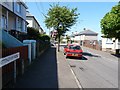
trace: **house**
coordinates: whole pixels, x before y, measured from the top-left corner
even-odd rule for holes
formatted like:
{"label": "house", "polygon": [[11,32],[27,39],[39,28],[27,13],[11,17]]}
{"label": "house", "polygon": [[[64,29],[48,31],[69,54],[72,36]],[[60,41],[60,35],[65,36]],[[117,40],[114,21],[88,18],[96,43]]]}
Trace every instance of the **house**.
{"label": "house", "polygon": [[44,30],[43,30],[35,17],[31,14],[30,13],[28,10],[26,13],[26,20],[29,24],[28,23],[27,27],[32,27],[38,30],[40,30],[38,31],[42,34],[44,34]]}
{"label": "house", "polygon": [[116,41],[115,38],[105,38],[103,35],[102,37],[102,51],[115,52],[117,50],[115,49],[120,49],[120,40],[117,39]]}
{"label": "house", "polygon": [[1,1],[0,6],[2,6],[2,15],[0,16],[1,22],[1,29],[6,31],[6,32],[19,39],[22,39],[22,35],[28,34],[27,33],[27,28],[26,15],[26,11],[27,7],[24,2],[23,2],[20,0],[12,0],[9,2],[2,2]]}
{"label": "house", "polygon": [[78,33],[77,32],[72,34],[71,37],[71,39],[73,43],[77,43],[81,45],[82,46],[84,46],[96,49],[100,49],[98,42],[98,33],[95,32],[91,30],[87,29],[84,28],[83,31],[82,31]]}

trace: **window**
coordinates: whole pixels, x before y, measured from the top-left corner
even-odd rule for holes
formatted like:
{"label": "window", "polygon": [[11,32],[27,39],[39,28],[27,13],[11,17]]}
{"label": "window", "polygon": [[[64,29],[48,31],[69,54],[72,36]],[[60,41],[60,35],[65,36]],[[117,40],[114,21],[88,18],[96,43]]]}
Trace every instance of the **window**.
{"label": "window", "polygon": [[18,18],[17,25],[18,23],[18,27],[17,27],[19,31],[22,31],[22,20]]}
{"label": "window", "polygon": [[113,43],[112,39],[108,38],[107,37],[106,44],[113,44]]}
{"label": "window", "polygon": [[6,30],[7,28],[7,17],[4,15],[2,15],[2,29]]}
{"label": "window", "polygon": [[71,45],[70,44],[69,49],[80,50],[81,49],[80,46],[75,45]]}
{"label": "window", "polygon": [[17,11],[18,12],[20,13],[21,11],[21,4],[19,3],[17,3],[17,9],[16,7]]}

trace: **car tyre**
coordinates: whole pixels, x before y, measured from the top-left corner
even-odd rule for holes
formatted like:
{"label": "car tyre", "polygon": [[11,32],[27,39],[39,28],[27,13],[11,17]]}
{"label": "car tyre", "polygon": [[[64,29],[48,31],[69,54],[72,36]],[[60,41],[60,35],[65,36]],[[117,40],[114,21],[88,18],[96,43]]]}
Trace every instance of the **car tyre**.
{"label": "car tyre", "polygon": [[66,60],[68,58],[67,54],[66,56]]}

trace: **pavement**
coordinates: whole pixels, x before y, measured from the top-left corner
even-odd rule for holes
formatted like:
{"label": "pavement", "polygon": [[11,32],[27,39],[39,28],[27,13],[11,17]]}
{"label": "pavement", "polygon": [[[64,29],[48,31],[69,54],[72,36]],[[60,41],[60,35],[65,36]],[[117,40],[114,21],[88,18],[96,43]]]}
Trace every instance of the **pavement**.
{"label": "pavement", "polygon": [[30,65],[22,76],[18,78],[16,83],[15,88],[76,88],[80,87],[76,81],[76,80],[73,73],[72,72],[67,62],[66,61],[64,56],[62,52],[57,52],[56,47],[52,47],[50,48],[40,56]]}

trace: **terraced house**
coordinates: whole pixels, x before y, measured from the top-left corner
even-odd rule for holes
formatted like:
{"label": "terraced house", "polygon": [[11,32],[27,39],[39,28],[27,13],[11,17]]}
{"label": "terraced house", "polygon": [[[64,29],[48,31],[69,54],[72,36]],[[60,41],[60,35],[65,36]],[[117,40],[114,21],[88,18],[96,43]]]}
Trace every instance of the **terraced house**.
{"label": "terraced house", "polygon": [[27,28],[26,15],[26,11],[27,7],[24,2],[23,2],[20,0],[5,0],[0,3],[0,4],[2,7],[2,14],[0,18],[1,20],[1,22],[2,26],[1,24],[2,30],[3,30],[15,37],[21,40],[22,40],[22,35],[27,34]]}

